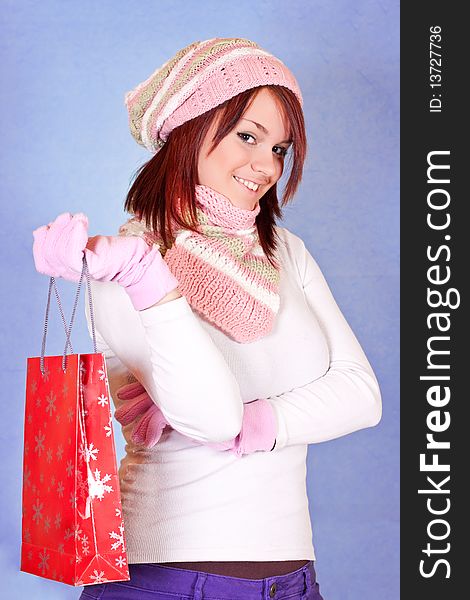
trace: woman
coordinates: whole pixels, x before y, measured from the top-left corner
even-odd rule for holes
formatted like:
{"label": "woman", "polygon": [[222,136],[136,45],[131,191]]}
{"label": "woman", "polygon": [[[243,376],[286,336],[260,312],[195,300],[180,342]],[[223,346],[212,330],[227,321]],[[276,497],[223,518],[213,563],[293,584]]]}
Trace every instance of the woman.
{"label": "woman", "polygon": [[93,280],[94,316],[99,350],[105,353],[111,392],[127,444],[119,472],[131,581],[87,586],[81,598],[302,598],[321,599],[313,563],[315,559],[306,491],[306,445],[332,439],[378,423],[381,416],[380,391],[368,360],[336,304],[317,264],[298,237],[275,223],[281,215],[276,186],[283,172],[286,153],[294,156],[281,205],[291,200],[301,179],[306,146],[301,94],[294,76],[281,61],[248,40],[217,38],[188,45],[125,97],[133,137],[155,154],[136,177],[124,206],[134,217],[121,227],[119,237],[87,236],[87,217],[66,213],[35,231],[34,256],[39,272],[78,281],[84,254]]}

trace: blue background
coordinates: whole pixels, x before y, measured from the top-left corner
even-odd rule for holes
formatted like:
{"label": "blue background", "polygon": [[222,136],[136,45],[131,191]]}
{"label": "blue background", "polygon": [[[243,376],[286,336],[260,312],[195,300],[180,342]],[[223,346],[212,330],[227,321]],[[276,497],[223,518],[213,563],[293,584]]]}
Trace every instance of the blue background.
{"label": "blue background", "polygon": [[[304,178],[295,200],[285,214],[284,225],[302,237],[320,265],[339,304],[360,341],[380,381],[384,406],[381,425],[329,442],[308,446],[308,484],[318,578],[325,600],[396,600],[399,596],[399,302],[399,167],[399,6],[397,0],[261,1],[252,0],[191,2],[185,1],[1,1],[1,43],[3,59],[1,173],[1,285],[2,313],[1,350],[2,425],[0,570],[3,591],[10,600],[21,598],[76,599],[82,590],[19,572],[21,529],[21,482],[24,405],[25,359],[39,353],[48,279],[34,271],[31,230],[54,219],[61,211],[84,212],[90,217],[90,235],[115,233],[125,218],[122,206],[133,172],[150,156],[132,140],[128,128],[123,96],[181,48],[194,41],[215,37],[247,37],[282,59],[296,75],[304,95],[309,148]],[[52,324],[47,353],[61,354],[64,340],[58,316]],[[82,314],[73,337],[75,350],[92,350]],[[74,289],[71,283],[60,282],[64,302],[70,312]],[[114,423],[120,458],[123,453],[122,436]]]}

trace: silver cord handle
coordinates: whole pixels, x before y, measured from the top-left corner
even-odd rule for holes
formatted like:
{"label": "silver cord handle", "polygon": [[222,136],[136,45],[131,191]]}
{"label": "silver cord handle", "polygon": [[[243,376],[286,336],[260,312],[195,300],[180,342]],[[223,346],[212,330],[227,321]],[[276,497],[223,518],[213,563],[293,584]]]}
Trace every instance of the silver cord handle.
{"label": "silver cord handle", "polygon": [[93,345],[94,353],[97,353],[95,327],[93,307],[89,272],[87,262],[84,254],[83,259],[83,266],[75,297],[72,313],[69,325],[67,326],[55,279],[54,276],[50,278],[46,308],[44,330],[41,351],[40,366],[41,374],[45,374],[44,358],[49,317],[51,296],[52,290],[54,287],[55,294],[65,331],[66,335],[66,339],[62,362],[62,370],[66,372],[66,366],[67,348],[73,354],[73,349],[71,343],[70,338],[77,307],[82,284],[84,276],[86,277],[92,334]]}

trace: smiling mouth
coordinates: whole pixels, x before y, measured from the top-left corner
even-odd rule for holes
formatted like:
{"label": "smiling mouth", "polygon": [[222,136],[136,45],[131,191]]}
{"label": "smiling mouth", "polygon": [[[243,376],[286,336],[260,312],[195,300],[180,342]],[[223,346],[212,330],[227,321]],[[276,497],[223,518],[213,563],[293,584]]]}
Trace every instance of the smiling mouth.
{"label": "smiling mouth", "polygon": [[236,181],[242,186],[249,192],[251,192],[255,194],[259,191],[260,185],[258,184],[254,184],[250,182],[250,186],[251,185],[255,186],[255,190],[247,185],[242,178],[238,178],[235,176],[233,176],[234,180]]}

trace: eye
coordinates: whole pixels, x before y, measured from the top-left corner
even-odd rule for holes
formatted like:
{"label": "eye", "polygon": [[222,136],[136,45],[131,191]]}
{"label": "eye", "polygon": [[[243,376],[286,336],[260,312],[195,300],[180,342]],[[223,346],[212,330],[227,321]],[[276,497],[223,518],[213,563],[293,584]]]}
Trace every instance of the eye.
{"label": "eye", "polygon": [[282,147],[276,146],[273,148],[280,150],[280,152],[278,154],[279,156],[284,157],[287,155],[288,149]]}
{"label": "eye", "polygon": [[[247,138],[250,138],[256,141],[254,136],[251,134],[239,132],[237,134],[243,142],[248,144],[250,145],[254,145],[253,143],[249,143]],[[276,153],[275,154],[282,158],[286,156],[288,149],[279,146],[275,146],[272,150]]]}
{"label": "eye", "polygon": [[[246,138],[252,138],[253,140],[255,139],[253,135],[246,133],[237,133],[237,134],[245,143],[249,143],[248,142]],[[251,143],[250,145],[252,145]]]}

